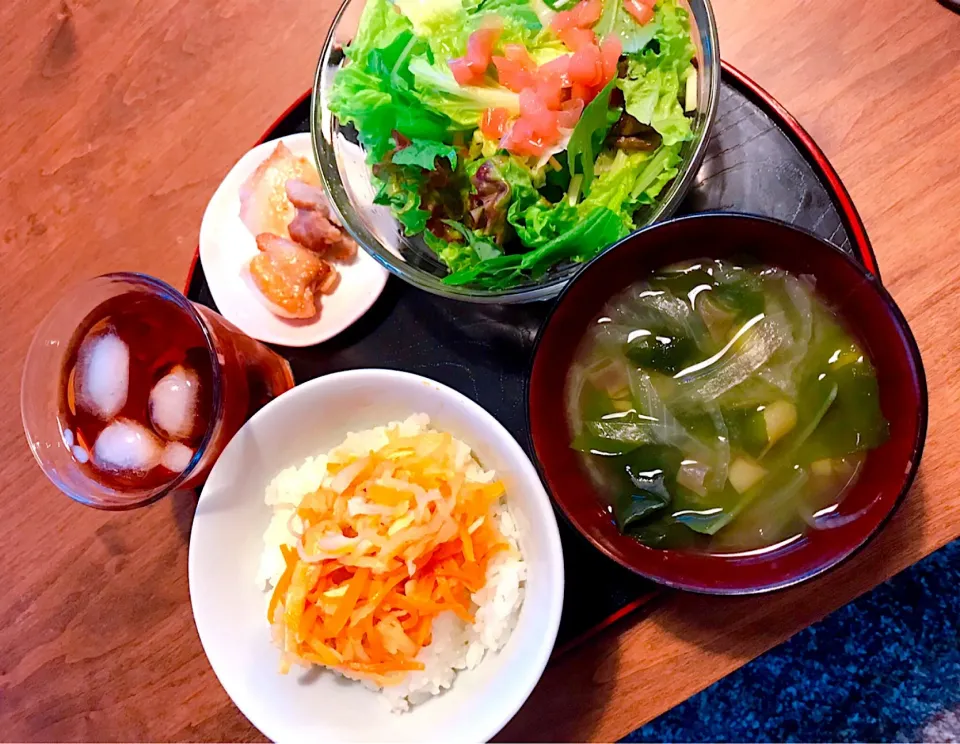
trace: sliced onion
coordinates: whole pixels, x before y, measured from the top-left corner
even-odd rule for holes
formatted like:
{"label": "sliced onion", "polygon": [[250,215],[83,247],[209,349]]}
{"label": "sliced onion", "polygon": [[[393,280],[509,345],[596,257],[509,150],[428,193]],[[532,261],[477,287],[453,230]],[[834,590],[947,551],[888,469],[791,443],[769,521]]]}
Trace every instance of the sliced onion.
{"label": "sliced onion", "polygon": [[[752,325],[745,325],[724,350],[713,358],[681,372],[676,376],[681,388],[681,394],[687,401],[700,402],[713,399],[742,383],[768,362],[776,350],[792,342],[792,336],[785,318],[782,313],[757,316]],[[732,349],[734,343],[742,336],[746,336],[738,349]]]}
{"label": "sliced onion", "polygon": [[352,483],[367,465],[367,458],[361,458],[346,466],[339,471],[332,479],[329,487],[340,496]]}
{"label": "sliced onion", "polygon": [[707,490],[705,483],[706,476],[710,468],[706,465],[695,460],[686,460],[682,462],[677,474],[677,483],[696,493],[701,496],[706,496]]}
{"label": "sliced onion", "polygon": [[298,539],[296,543],[299,558],[305,562],[310,563],[317,563],[330,557],[328,554],[322,552],[322,551],[311,555],[307,553],[303,545],[302,539]]}
{"label": "sliced onion", "polygon": [[[295,507],[287,521],[287,529],[289,533],[295,537],[298,541],[302,539],[304,530],[295,528],[294,524],[294,520],[299,518]],[[301,526],[302,528],[302,521]]]}
{"label": "sliced onion", "polygon": [[361,496],[353,496],[347,502],[347,511],[350,516],[366,515],[387,516],[391,516],[394,512],[394,508],[389,506],[374,503]]}
{"label": "sliced onion", "polygon": [[710,416],[716,430],[718,446],[714,449],[716,456],[713,463],[712,474],[710,482],[713,489],[718,491],[723,489],[727,479],[731,457],[731,453],[728,430],[720,408],[712,400],[705,408]]}

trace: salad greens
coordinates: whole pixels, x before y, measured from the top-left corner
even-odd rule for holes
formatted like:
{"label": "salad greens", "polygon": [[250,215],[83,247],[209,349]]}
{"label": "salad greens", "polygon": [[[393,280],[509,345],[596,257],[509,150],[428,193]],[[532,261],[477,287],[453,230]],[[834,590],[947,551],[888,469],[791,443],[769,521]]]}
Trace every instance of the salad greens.
{"label": "salad greens", "polygon": [[692,140],[688,78],[696,75],[688,15],[676,0],[652,0],[654,17],[641,25],[619,0],[390,0],[369,0],[330,93],[329,108],[343,126],[353,125],[378,187],[375,203],[388,206],[408,237],[419,237],[451,271],[444,282],[499,291],[541,276],[560,263],[586,261],[637,227],[637,212],[652,204],[679,171],[685,142]]}

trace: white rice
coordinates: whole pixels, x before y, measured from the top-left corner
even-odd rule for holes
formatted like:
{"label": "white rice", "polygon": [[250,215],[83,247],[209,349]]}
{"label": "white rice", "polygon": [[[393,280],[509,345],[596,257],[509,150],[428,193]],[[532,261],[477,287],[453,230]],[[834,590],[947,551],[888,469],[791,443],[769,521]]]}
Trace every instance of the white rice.
{"label": "white rice", "polygon": [[[487,570],[485,587],[472,595],[475,624],[469,625],[451,612],[441,613],[434,621],[431,645],[422,648],[416,659],[424,664],[424,670],[409,672],[401,684],[380,688],[368,680],[362,680],[365,685],[379,691],[394,712],[402,712],[450,688],[460,670],[476,668],[488,650],[495,652],[504,646],[517,621],[524,594],[526,567],[521,554],[521,530],[510,510],[504,496],[494,508],[494,516],[501,532],[514,550],[500,552],[491,559]],[[294,545],[296,538],[291,529],[300,532],[302,526],[293,511],[305,495],[313,492],[330,480],[325,467],[331,455],[351,453],[362,456],[387,444],[386,431],[397,428],[401,436],[415,436],[429,429],[429,417],[425,414],[416,414],[403,421],[357,433],[349,433],[343,443],[327,454],[309,458],[299,467],[292,467],[280,472],[266,488],[265,502],[274,508],[274,514],[264,534],[264,546],[257,577],[258,586],[268,591],[280,578],[285,566],[280,545]],[[458,466],[462,467],[468,480],[476,482],[489,482],[495,479],[495,472],[483,470],[465,443],[454,440],[459,449]]]}

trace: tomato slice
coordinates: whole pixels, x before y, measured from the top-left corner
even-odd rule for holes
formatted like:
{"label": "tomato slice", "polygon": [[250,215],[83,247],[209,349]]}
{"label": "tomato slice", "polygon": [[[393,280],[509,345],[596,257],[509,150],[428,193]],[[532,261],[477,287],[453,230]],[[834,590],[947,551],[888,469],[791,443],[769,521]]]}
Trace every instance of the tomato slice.
{"label": "tomato slice", "polygon": [[465,58],[476,75],[483,75],[486,71],[491,62],[493,50],[501,34],[501,29],[494,27],[484,27],[471,34],[468,40]]}
{"label": "tomato slice", "polygon": [[544,109],[535,115],[526,118],[532,127],[535,135],[545,145],[552,145],[559,141],[560,136],[559,113]]}
{"label": "tomato slice", "polygon": [[457,83],[462,86],[473,85],[477,84],[482,81],[482,73],[478,75],[466,58],[461,57],[448,60],[448,65]]}
{"label": "tomato slice", "polygon": [[619,60],[622,53],[622,45],[619,38],[611,36],[604,40],[600,47],[603,75],[603,84],[606,85],[609,81],[617,76]]}
{"label": "tomato slice", "polygon": [[596,45],[589,45],[580,49],[573,54],[570,64],[570,78],[572,83],[594,88],[601,86],[603,82],[603,62],[600,50]]}
{"label": "tomato slice", "polygon": [[577,27],[576,18],[572,10],[558,12],[551,21],[550,27],[558,36],[571,29]]}
{"label": "tomato slice", "polygon": [[569,73],[570,67],[571,55],[564,55],[554,59],[540,67],[538,78],[543,79],[549,77],[556,77],[560,82],[561,86],[568,86],[570,83]]}
{"label": "tomato slice", "polygon": [[560,38],[566,32],[573,28],[585,29],[594,25],[602,15],[603,7],[603,0],[582,0],[573,8],[556,14],[551,23],[551,28]]}
{"label": "tomato slice", "polygon": [[533,89],[529,89],[522,92],[519,97],[520,114],[522,118],[526,119],[537,116],[543,111],[548,110],[544,102]]}
{"label": "tomato slice", "polygon": [[650,21],[654,16],[654,11],[652,5],[648,5],[640,0],[624,0],[624,7],[640,25],[644,25]]}
{"label": "tomato slice", "polygon": [[533,73],[529,71],[520,64],[505,57],[494,55],[491,60],[496,68],[499,82],[502,85],[518,93],[535,85],[535,79]]}
{"label": "tomato slice", "polygon": [[594,26],[601,17],[603,10],[603,0],[583,0],[571,10],[574,16],[576,25],[582,27]]}
{"label": "tomato slice", "polygon": [[589,87],[579,83],[576,83],[571,86],[570,91],[571,99],[579,99],[588,102],[592,101],[595,96],[597,91]]}
{"label": "tomato slice", "polygon": [[584,101],[578,98],[571,98],[563,103],[558,114],[558,123],[561,128],[566,129],[573,129],[579,121],[585,106]]}
{"label": "tomato slice", "polygon": [[557,34],[563,43],[573,51],[577,51],[587,46],[596,46],[597,42],[597,38],[595,34],[592,30],[578,27],[573,27]]}
{"label": "tomato slice", "polygon": [[510,116],[508,110],[503,108],[489,108],[484,111],[480,124],[480,129],[484,136],[490,139],[500,139],[506,130]]}
{"label": "tomato slice", "polygon": [[516,121],[501,141],[501,147],[517,155],[524,156],[541,156],[546,149],[546,145],[541,138],[536,135],[532,123],[522,118]]}
{"label": "tomato slice", "polygon": [[509,60],[519,65],[531,73],[535,73],[538,67],[525,46],[521,44],[508,44],[504,46],[504,56]]}
{"label": "tomato slice", "polygon": [[537,78],[535,88],[537,95],[543,103],[546,108],[553,110],[558,110],[563,100],[564,84],[564,80],[559,74],[547,74],[541,73]]}

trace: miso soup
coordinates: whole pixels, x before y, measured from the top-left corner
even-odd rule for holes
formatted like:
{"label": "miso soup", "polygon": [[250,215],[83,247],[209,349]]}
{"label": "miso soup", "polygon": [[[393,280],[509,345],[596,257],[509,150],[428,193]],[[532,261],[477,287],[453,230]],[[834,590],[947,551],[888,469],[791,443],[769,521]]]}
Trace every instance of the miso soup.
{"label": "miso soup", "polygon": [[739,553],[784,544],[812,531],[837,525],[837,507],[859,476],[867,452],[883,443],[889,432],[880,409],[875,368],[829,307],[816,296],[813,279],[742,261],[702,260],[669,267],[613,297],[582,340],[566,382],[566,410],[574,438],[571,444],[608,505],[619,530],[652,547]]}

